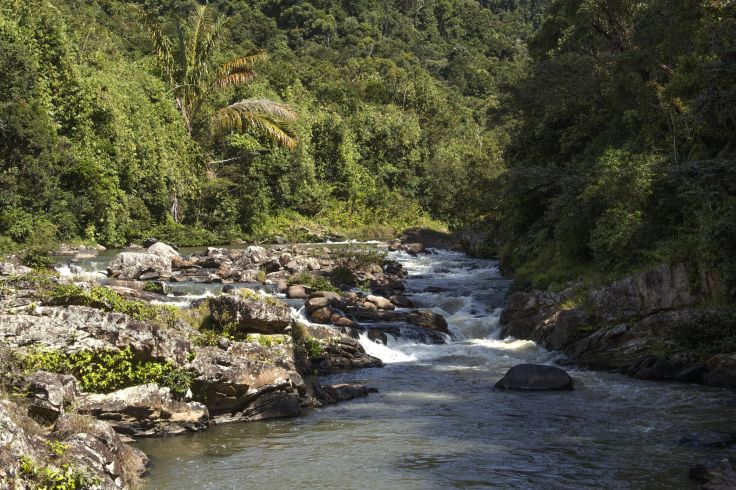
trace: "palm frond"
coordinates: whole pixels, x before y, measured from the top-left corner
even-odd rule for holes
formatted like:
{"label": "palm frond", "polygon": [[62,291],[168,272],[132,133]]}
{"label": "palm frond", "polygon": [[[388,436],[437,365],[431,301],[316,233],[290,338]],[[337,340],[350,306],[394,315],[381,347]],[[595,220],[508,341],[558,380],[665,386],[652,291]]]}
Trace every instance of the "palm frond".
{"label": "palm frond", "polygon": [[269,58],[265,52],[258,52],[253,54],[231,60],[225,63],[218,69],[215,81],[215,85],[221,88],[227,87],[233,85],[241,85],[250,81],[256,75],[255,70],[255,65],[259,62],[265,61]]}
{"label": "palm frond", "polygon": [[296,148],[298,142],[290,129],[290,123],[296,120],[296,113],[288,106],[270,101],[258,99],[246,99],[219,110],[214,116],[216,129],[221,132],[228,131],[255,131],[278,145],[292,150]]}
{"label": "palm frond", "polygon": [[176,69],[170,41],[160,28],[158,22],[154,19],[152,15],[145,10],[141,8],[140,12],[140,16],[143,22],[149,30],[150,36],[155,48],[160,68],[164,77],[170,84],[174,84],[174,73]]}

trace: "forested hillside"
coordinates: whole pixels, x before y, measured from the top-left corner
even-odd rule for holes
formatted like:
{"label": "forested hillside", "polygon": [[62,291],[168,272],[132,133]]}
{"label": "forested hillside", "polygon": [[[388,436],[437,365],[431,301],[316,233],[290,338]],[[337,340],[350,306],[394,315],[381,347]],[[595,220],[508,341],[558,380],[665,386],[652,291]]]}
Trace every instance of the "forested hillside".
{"label": "forested hillside", "polygon": [[195,0],[0,0],[0,250],[47,247],[58,241],[89,240],[113,247],[154,235],[184,245],[273,238],[308,239],[315,234],[366,237],[388,236],[415,225],[455,229],[479,223],[490,233],[486,249],[539,287],[589,274],[619,274],[664,261],[690,261],[718,271],[732,284],[736,275],[736,147],[736,5],[729,1],[455,0],[212,0],[204,10]]}
{"label": "forested hillside", "polygon": [[[212,2],[199,20],[195,1],[51,0],[2,0],[0,31],[0,101],[1,161],[0,228],[4,247],[83,238],[114,246],[151,235],[172,235],[179,243],[211,243],[320,229],[345,234],[391,234],[413,224],[467,223],[485,212],[485,191],[502,169],[500,154],[504,136],[488,130],[488,110],[497,105],[502,88],[517,76],[526,57],[524,41],[539,22],[538,7],[507,2],[412,2],[395,0],[379,2],[331,1],[314,2],[235,0]],[[254,78],[200,94],[198,111],[204,113],[244,99],[269,100],[288,105],[297,115],[286,130],[299,141],[294,150],[273,144],[260,131],[216,131],[207,120],[192,130],[176,104],[176,95],[187,80],[170,81],[158,55],[155,31],[175,49],[180,26],[187,41],[202,33],[212,37],[202,68],[209,71],[234,58],[258,54]]]}
{"label": "forested hillside", "polygon": [[516,122],[504,160],[509,170],[505,177],[506,199],[502,202],[504,256],[542,286],[556,280],[573,278],[591,268],[614,275],[656,263],[686,261],[707,270],[717,270],[733,289],[736,284],[736,39],[736,6],[735,2],[651,0],[646,2],[559,0],[552,3],[545,23],[530,42],[531,68],[511,90],[507,106]]}

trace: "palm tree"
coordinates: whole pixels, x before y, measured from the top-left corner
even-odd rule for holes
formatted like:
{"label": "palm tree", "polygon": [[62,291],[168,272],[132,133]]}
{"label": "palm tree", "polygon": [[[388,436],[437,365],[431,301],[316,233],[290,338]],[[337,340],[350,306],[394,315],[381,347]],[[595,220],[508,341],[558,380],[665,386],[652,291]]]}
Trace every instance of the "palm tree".
{"label": "palm tree", "polygon": [[160,68],[176,99],[176,103],[190,134],[195,135],[204,127],[209,126],[219,133],[236,131],[255,133],[282,147],[294,149],[298,143],[288,127],[296,118],[296,113],[286,105],[264,99],[245,99],[219,109],[212,110],[207,105],[215,91],[228,87],[246,84],[254,78],[256,64],[267,59],[265,52],[257,52],[231,60],[218,67],[212,67],[214,54],[225,31],[226,18],[220,16],[214,17],[206,6],[199,6],[184,23],[176,22],[176,37],[173,41],[163,33],[159,26],[151,17],[143,15],[157,51]]}

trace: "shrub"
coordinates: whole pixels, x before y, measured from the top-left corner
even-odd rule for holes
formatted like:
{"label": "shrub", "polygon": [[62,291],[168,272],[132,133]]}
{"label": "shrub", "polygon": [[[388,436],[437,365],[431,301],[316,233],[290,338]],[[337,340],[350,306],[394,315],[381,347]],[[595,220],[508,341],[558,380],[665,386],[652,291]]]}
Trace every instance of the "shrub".
{"label": "shrub", "polygon": [[331,254],[339,265],[353,271],[365,269],[371,266],[376,265],[382,267],[386,261],[387,253],[373,248],[362,248],[350,246],[348,247],[337,249]]}
{"label": "shrub", "polygon": [[26,356],[23,361],[26,368],[75,375],[84,390],[97,393],[105,393],[141,384],[154,383],[169,387],[175,395],[185,394],[192,380],[190,375],[168,363],[157,361],[147,361],[143,362],[135,360],[132,351],[128,348],[121,351],[110,351],[102,352],[82,351],[68,355],[58,351],[41,351],[32,353]]}
{"label": "shrub", "polygon": [[676,344],[685,349],[692,351],[698,358],[705,359],[715,354],[736,352],[736,313],[730,312],[709,312],[696,320],[684,320],[673,325],[672,336]]}
{"label": "shrub", "polygon": [[305,286],[317,291],[325,291],[340,292],[340,289],[336,287],[325,277],[310,273],[305,271],[302,271],[292,275],[289,279],[288,284],[293,285],[297,284]]}
{"label": "shrub", "polygon": [[40,466],[27,456],[23,455],[20,458],[20,463],[18,477],[28,484],[30,488],[35,488],[53,490],[73,490],[89,488],[99,484],[98,479],[90,477],[85,471],[68,464],[64,464],[57,468],[50,466]]}

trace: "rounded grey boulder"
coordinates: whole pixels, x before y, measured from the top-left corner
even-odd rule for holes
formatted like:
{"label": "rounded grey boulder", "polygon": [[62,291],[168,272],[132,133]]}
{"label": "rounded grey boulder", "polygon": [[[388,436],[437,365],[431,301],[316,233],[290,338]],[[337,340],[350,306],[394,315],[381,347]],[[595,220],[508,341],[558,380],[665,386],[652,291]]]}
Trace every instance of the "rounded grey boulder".
{"label": "rounded grey boulder", "polygon": [[554,366],[531,364],[520,364],[509,369],[504,377],[496,383],[495,387],[504,390],[524,390],[528,391],[549,390],[574,390],[573,381],[566,371],[560,368]]}

